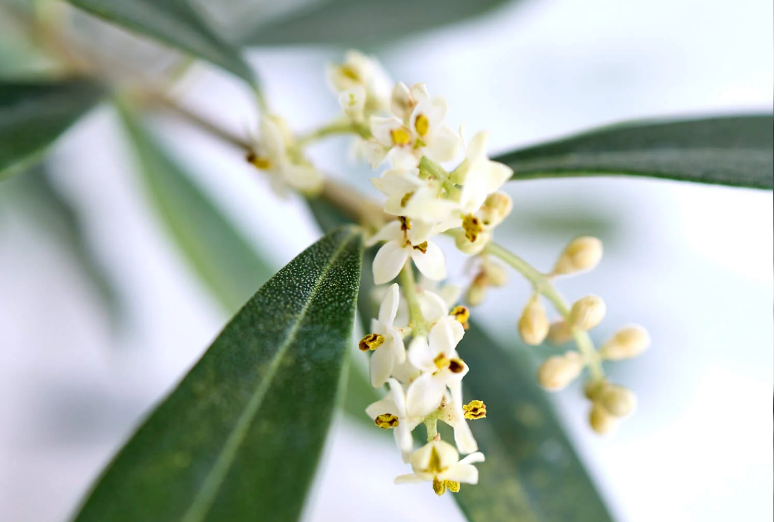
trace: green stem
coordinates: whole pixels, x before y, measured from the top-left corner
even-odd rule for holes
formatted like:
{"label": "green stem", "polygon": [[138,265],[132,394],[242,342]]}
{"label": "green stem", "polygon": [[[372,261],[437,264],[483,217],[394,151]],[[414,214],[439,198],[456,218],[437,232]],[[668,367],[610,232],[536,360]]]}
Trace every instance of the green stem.
{"label": "green stem", "polygon": [[437,428],[438,417],[435,415],[427,417],[424,421],[426,427],[427,435],[427,439],[429,442],[435,439],[438,433]]}
{"label": "green stem", "polygon": [[306,146],[313,142],[332,135],[351,134],[356,134],[366,139],[371,138],[371,132],[368,127],[364,124],[345,119],[340,119],[301,136],[297,140],[297,146],[302,147]]}
{"label": "green stem", "polygon": [[442,166],[430,159],[424,156],[422,157],[419,165],[420,175],[421,178],[433,178],[441,182],[447,193],[454,196],[458,194],[458,188],[450,180],[450,175]]}
{"label": "green stem", "polygon": [[[568,322],[570,309],[563,297],[552,284],[551,278],[540,272],[523,259],[497,244],[491,242],[486,246],[484,251],[502,260],[519,272],[530,282],[537,291],[551,302],[559,314]],[[587,332],[579,329],[572,329],[572,334],[580,352],[586,360],[590,369],[591,375],[594,380],[602,379],[604,375],[600,358]]]}
{"label": "green stem", "polygon": [[398,276],[408,304],[409,318],[409,324],[415,337],[427,334],[427,325],[421,309],[420,303],[418,299],[417,290],[411,263],[409,259]]}

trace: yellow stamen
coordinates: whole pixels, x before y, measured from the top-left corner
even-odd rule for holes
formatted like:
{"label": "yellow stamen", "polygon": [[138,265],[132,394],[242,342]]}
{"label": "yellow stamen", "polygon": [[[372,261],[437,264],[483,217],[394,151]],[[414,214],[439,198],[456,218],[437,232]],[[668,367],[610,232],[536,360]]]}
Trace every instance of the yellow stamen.
{"label": "yellow stamen", "polygon": [[406,231],[411,230],[412,227],[411,220],[408,218],[400,215],[399,220],[401,224],[401,229],[402,231]]}
{"label": "yellow stamen", "polygon": [[261,170],[267,170],[271,169],[273,164],[269,158],[265,157],[260,157],[252,151],[246,155],[246,160],[257,168]]}
{"label": "yellow stamen", "polygon": [[386,429],[393,428],[399,425],[399,421],[397,416],[388,413],[378,415],[375,419],[375,424],[382,429]]}
{"label": "yellow stamen", "polygon": [[391,130],[390,133],[392,140],[395,145],[406,145],[411,142],[411,138],[410,134],[406,128],[402,127]]}
{"label": "yellow stamen", "polygon": [[463,306],[456,306],[450,313],[450,315],[454,316],[457,321],[462,325],[464,329],[468,329],[469,325],[468,320],[470,316],[470,313],[467,307]]}
{"label": "yellow stamen", "polygon": [[464,228],[466,238],[471,242],[475,242],[480,234],[484,230],[484,226],[480,220],[480,219],[473,215],[474,214],[470,214],[464,217],[462,224],[463,230]]}
{"label": "yellow stamen", "polygon": [[437,368],[442,369],[449,366],[451,361],[442,353],[440,353],[433,361]]}
{"label": "yellow stamen", "polygon": [[486,417],[486,406],[483,401],[477,400],[472,400],[471,402],[463,406],[464,414],[465,419],[478,419]]}
{"label": "yellow stamen", "polygon": [[353,67],[346,65],[340,65],[340,72],[345,76],[350,79],[354,81],[361,81],[357,71]]}
{"label": "yellow stamen", "polygon": [[456,358],[449,361],[448,369],[453,373],[457,374],[463,372],[465,368],[464,363],[461,359]]}
{"label": "yellow stamen", "polygon": [[424,254],[427,252],[428,244],[427,240],[421,243],[413,246],[414,249],[419,251]]}
{"label": "yellow stamen", "polygon": [[446,491],[447,488],[445,482],[447,481],[439,481],[435,476],[433,479],[432,486],[434,491],[438,496],[442,496]]}
{"label": "yellow stamen", "polygon": [[460,486],[461,486],[460,482],[454,481],[446,480],[445,479],[444,484],[449,491],[453,493],[456,493],[460,491]]}
{"label": "yellow stamen", "polygon": [[365,336],[360,340],[359,345],[359,349],[362,351],[373,351],[385,342],[385,338],[381,335],[376,333],[372,333]]}
{"label": "yellow stamen", "polygon": [[420,114],[416,119],[415,123],[415,127],[418,135],[422,137],[427,135],[429,130],[429,121],[427,116]]}

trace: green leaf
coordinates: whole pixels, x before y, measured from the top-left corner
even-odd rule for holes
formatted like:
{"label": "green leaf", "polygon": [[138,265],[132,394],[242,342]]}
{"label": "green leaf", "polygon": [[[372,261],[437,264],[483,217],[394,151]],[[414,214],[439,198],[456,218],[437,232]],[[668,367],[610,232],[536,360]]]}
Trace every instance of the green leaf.
{"label": "green leaf", "polygon": [[599,129],[568,138],[519,150],[498,156],[494,160],[507,164],[515,170],[512,180],[552,177],[615,175],[647,176],[675,180],[765,189],[773,190],[774,152],[773,114],[721,117],[690,120],[633,122]]}
{"label": "green leaf", "polygon": [[75,521],[80,522],[180,521],[184,522],[269,520],[281,522],[297,520],[317,465],[344,374],[352,332],[360,274],[363,243],[359,230],[349,226],[332,232],[302,253],[270,279],[232,320],[175,390],[160,404],[108,466]]}
{"label": "green leaf", "polygon": [[258,255],[246,240],[171,158],[157,145],[158,141],[148,133],[126,108],[120,108],[124,125],[137,158],[140,173],[149,197],[166,229],[195,272],[229,313],[236,311],[248,298],[256,288],[270,277],[272,270]]}
{"label": "green leaf", "polygon": [[[465,400],[477,399],[485,401],[488,417],[470,423],[481,450],[486,456],[486,461],[480,465],[479,484],[475,486],[464,485],[454,497],[471,522],[488,522],[506,520],[518,522],[607,522],[613,520],[563,429],[545,392],[537,385],[532,358],[526,348],[516,344],[507,353],[470,320],[471,325],[457,349],[471,369],[463,381]],[[364,273],[359,294],[359,312],[364,322],[377,315],[378,304],[371,297],[373,286],[371,274],[372,253],[364,257]],[[325,229],[348,220],[335,208],[320,199],[309,202],[318,223]],[[421,425],[414,433],[418,442],[425,443],[426,432]],[[365,417],[363,409],[353,413]],[[478,311],[474,309],[472,314],[476,321]],[[377,399],[369,398],[367,404]]]}
{"label": "green leaf", "polygon": [[326,0],[309,3],[277,20],[266,19],[248,32],[241,32],[240,44],[249,45],[308,44],[339,44],[357,48],[373,47],[411,34],[465,20],[484,13],[506,2],[503,0],[425,0],[421,2],[413,0],[395,0],[388,2],[377,0]]}
{"label": "green leaf", "polygon": [[84,81],[44,82],[28,82],[0,80],[0,180],[9,177],[17,171],[22,169],[45,149],[99,101],[103,93],[103,89],[94,83]]}
{"label": "green leaf", "polygon": [[187,0],[66,0],[70,3],[96,16],[135,32],[145,35],[219,66],[243,79],[252,85],[256,86],[256,77],[237,49],[233,48],[214,32]]}

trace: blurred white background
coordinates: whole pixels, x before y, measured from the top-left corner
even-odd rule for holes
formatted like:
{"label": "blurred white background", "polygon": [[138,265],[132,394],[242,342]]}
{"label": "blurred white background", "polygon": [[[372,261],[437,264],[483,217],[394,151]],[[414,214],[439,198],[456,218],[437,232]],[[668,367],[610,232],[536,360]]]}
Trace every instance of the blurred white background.
{"label": "blurred white background", "polygon": [[[521,182],[510,186],[516,209],[510,223],[499,229],[499,238],[536,265],[547,268],[573,234],[598,232],[605,241],[605,259],[593,273],[563,282],[560,288],[570,300],[592,292],[605,298],[610,313],[596,335],[607,336],[623,323],[637,321],[650,329],[654,345],[642,358],[611,368],[613,379],[631,386],[639,395],[639,411],[611,438],[594,437],[585,423],[586,406],[576,388],[555,396],[560,414],[618,520],[623,522],[773,520],[773,194],[769,192],[636,179],[612,178]],[[0,211],[0,509],[0,521],[43,522],[66,520],[89,485],[149,407],[181,377],[227,320],[166,238],[146,201],[110,109],[102,108],[69,132],[55,150],[55,180],[85,213],[90,240],[121,292],[129,317],[118,337],[111,330],[106,312],[66,251],[18,213]],[[531,0],[502,8],[480,19],[407,40],[380,55],[395,80],[427,82],[430,90],[448,97],[450,126],[465,122],[469,133],[488,128],[494,152],[625,119],[773,110],[773,5],[765,0],[730,2],[691,0]],[[336,425],[307,516],[312,521],[462,519],[449,495],[439,500],[427,486],[392,486],[393,475],[406,472],[389,439],[340,419]],[[160,121],[166,140],[264,254],[281,267],[319,235],[300,201],[278,201],[231,150],[171,121]],[[309,128],[336,114],[336,98],[325,89],[324,65],[339,58],[341,50],[293,48],[252,53],[251,60],[263,76],[270,103],[299,129]],[[193,106],[239,131],[255,121],[247,97],[235,81],[203,67],[188,82]],[[474,314],[515,342],[514,323],[528,296],[528,287],[517,277]],[[341,161],[349,143],[338,139],[314,149],[318,163],[368,189],[368,170]]]}

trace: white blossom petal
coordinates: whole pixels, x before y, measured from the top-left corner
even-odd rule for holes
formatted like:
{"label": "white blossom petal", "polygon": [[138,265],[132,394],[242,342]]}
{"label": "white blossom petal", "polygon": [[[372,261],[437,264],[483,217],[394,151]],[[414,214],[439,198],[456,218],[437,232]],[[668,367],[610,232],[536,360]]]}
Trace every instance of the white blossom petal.
{"label": "white blossom petal", "polygon": [[398,284],[394,283],[389,288],[380,306],[378,316],[378,321],[383,325],[389,328],[392,326],[398,309],[400,299],[399,286]]}
{"label": "white blossom petal", "polygon": [[437,370],[434,360],[437,354],[433,353],[430,348],[426,337],[422,336],[416,336],[410,343],[408,350],[408,359],[413,366],[421,370],[431,373]]}
{"label": "white blossom petal", "polygon": [[368,248],[382,241],[388,241],[399,240],[403,238],[403,234],[401,224],[398,220],[393,220],[385,225],[376,233],[368,239],[365,243]]}
{"label": "white blossom petal", "polygon": [[438,281],[444,279],[447,275],[444,255],[441,249],[435,243],[428,241],[425,254],[415,249],[410,249],[409,254],[420,272],[427,277],[432,280]]}
{"label": "white blossom petal", "polygon": [[416,474],[418,473],[412,473],[398,476],[394,479],[394,484],[412,484],[425,482],[433,480],[433,475],[428,473]]}
{"label": "white blossom petal", "polygon": [[424,317],[428,322],[433,324],[439,321],[448,315],[449,308],[440,296],[430,290],[426,290],[419,297],[422,313]]}
{"label": "white blossom petal", "polygon": [[461,146],[460,139],[450,128],[443,126],[437,129],[424,140],[426,145],[423,149],[424,154],[433,160],[441,163],[453,160],[458,154]]}
{"label": "white blossom petal", "polygon": [[477,451],[478,447],[477,443],[468,424],[462,416],[459,423],[458,421],[454,427],[454,436],[457,448],[462,454],[469,454]]}
{"label": "white blossom petal", "polygon": [[447,469],[437,475],[438,480],[449,480],[462,483],[477,484],[479,475],[476,467],[470,464],[462,464],[458,463],[451,466]]}
{"label": "white blossom petal", "polygon": [[460,460],[458,464],[470,464],[477,463],[485,461],[485,456],[481,452],[477,452],[467,456]]}
{"label": "white blossom petal", "polygon": [[423,417],[437,409],[444,395],[445,389],[445,379],[439,375],[427,374],[423,374],[412,382],[409,387],[407,393],[407,406],[409,415]]}
{"label": "white blossom petal", "polygon": [[402,459],[404,463],[409,463],[413,448],[412,430],[415,426],[410,426],[405,419],[402,419],[397,427],[394,428],[394,437],[397,445],[402,455]]}
{"label": "white blossom petal", "polygon": [[404,411],[399,409],[396,405],[391,394],[385,398],[371,404],[366,409],[366,414],[373,420],[378,416],[387,413],[399,417],[404,414]]}
{"label": "white blossom petal", "polygon": [[390,376],[394,366],[394,355],[390,348],[382,345],[375,350],[370,360],[370,376],[373,387],[378,388],[386,383]]}
{"label": "white blossom petal", "polygon": [[382,246],[378,251],[373,262],[373,274],[375,284],[383,284],[388,282],[395,278],[400,272],[410,255],[412,248],[403,247],[396,241],[389,241]]}

